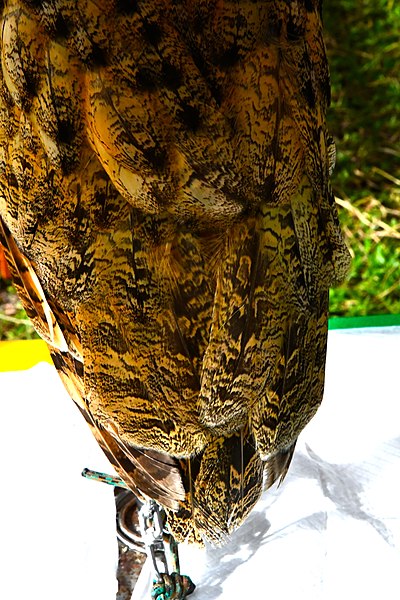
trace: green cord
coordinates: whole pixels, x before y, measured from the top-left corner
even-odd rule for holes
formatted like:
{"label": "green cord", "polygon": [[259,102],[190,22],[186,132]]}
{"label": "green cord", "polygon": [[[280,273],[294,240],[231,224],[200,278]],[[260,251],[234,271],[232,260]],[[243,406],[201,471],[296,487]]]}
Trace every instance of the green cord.
{"label": "green cord", "polygon": [[353,317],[333,317],[329,319],[329,330],[342,329],[364,328],[375,327],[381,327],[400,326],[400,315],[392,314],[386,314],[384,315],[376,315]]}

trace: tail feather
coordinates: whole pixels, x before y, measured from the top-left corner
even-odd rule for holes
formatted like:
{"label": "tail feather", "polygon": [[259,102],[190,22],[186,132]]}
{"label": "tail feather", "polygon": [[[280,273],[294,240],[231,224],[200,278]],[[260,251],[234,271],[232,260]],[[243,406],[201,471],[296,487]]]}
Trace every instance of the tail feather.
{"label": "tail feather", "polygon": [[278,452],[266,461],[264,465],[264,481],[265,489],[270,488],[277,480],[280,486],[287,474],[294,452],[297,440],[287,448]]}

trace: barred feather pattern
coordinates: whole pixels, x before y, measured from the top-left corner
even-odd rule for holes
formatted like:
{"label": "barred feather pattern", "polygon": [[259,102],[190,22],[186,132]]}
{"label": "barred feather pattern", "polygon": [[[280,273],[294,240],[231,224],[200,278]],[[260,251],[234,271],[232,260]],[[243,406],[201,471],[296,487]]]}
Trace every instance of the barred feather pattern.
{"label": "barred feather pattern", "polygon": [[264,487],[286,475],[298,435],[317,410],[323,393],[329,287],[344,280],[349,262],[329,184],[333,153],[324,117],[329,100],[329,78],[322,34],[319,0],[75,0],[7,0],[1,3],[0,155],[0,235],[19,295],[37,330],[48,343],[59,374],[114,467],[134,492],[160,501],[168,510],[169,524],[178,540],[223,542],[252,509]]}

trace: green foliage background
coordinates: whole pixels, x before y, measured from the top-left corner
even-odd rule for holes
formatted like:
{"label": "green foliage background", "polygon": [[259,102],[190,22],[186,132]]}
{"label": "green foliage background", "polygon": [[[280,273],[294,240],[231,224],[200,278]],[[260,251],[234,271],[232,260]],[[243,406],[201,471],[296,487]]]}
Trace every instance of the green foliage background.
{"label": "green foliage background", "polygon": [[[325,36],[330,64],[332,85],[332,105],[328,115],[328,125],[337,145],[337,162],[332,182],[338,201],[341,220],[353,258],[352,268],[348,279],[341,287],[331,291],[331,315],[346,316],[381,314],[400,314],[400,1],[393,0],[325,0],[324,7]],[[23,312],[15,303],[11,288],[3,285],[0,295],[0,339],[30,338],[35,335]]]}
{"label": "green foliage background", "polygon": [[328,115],[328,123],[337,145],[337,161],[332,183],[339,203],[341,220],[353,258],[352,270],[345,284],[331,292],[331,315],[349,316],[375,314],[400,314],[400,3],[396,0],[326,0],[324,7],[325,35],[330,65],[332,86],[332,106]]}

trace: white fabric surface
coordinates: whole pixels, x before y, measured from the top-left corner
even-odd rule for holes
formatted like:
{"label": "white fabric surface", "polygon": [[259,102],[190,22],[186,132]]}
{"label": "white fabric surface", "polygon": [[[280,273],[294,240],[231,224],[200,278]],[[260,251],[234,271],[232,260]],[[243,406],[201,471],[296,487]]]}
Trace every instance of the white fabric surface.
{"label": "white fabric surface", "polygon": [[115,533],[115,505],[112,487],[82,478],[81,472],[84,467],[110,472],[110,464],[98,446],[84,420],[65,391],[54,368],[47,364],[42,363],[27,371],[0,373],[1,407],[0,461],[1,467],[0,500],[0,600],[109,600],[115,598],[117,587],[115,574],[118,557],[118,551]]}
{"label": "white fabric surface", "polygon": [[[181,571],[191,576],[198,588],[190,598],[201,600],[256,598],[311,600],[399,600],[400,593],[400,328],[330,331],[329,336],[325,398],[319,411],[300,437],[289,474],[280,488],[267,492],[243,526],[236,531],[227,546],[219,549],[209,547],[204,551],[180,546]],[[149,572],[145,569],[131,598],[135,600],[149,600]]]}
{"label": "white fabric surface", "polygon": [[[248,519],[224,548],[202,550],[180,546],[182,572],[189,574],[197,586],[192,600],[255,598],[293,598],[297,600],[398,599],[400,595],[400,418],[399,369],[400,328],[331,331],[329,337],[325,399],[317,415],[301,436],[288,477],[279,489],[267,492]],[[111,488],[81,478],[82,467],[111,471],[82,418],[71,402],[51,367],[42,364],[26,372],[0,373],[2,424],[0,451],[2,473],[0,503],[0,599],[110,600],[116,597],[115,568],[117,553],[113,494]],[[134,600],[149,600],[149,573],[145,568],[133,595]]]}

